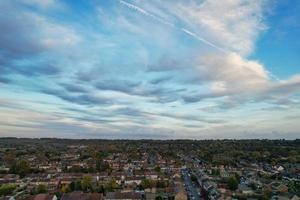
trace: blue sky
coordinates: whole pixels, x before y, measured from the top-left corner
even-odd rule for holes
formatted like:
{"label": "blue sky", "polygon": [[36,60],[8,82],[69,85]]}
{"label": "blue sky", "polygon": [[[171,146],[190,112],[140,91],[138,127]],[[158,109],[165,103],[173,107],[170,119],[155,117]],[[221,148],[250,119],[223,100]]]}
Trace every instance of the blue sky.
{"label": "blue sky", "polygon": [[2,0],[0,7],[0,136],[84,138],[174,139],[271,138],[281,138],[290,139],[299,138],[300,121],[300,41],[300,3],[296,0],[259,0],[255,1],[235,0],[170,1],[114,0],[66,1],[52,0]]}

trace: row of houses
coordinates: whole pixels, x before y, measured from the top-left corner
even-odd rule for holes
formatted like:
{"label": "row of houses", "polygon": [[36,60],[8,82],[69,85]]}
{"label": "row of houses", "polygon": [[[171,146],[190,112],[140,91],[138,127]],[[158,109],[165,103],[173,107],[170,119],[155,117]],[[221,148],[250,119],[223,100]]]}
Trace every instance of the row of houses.
{"label": "row of houses", "polygon": [[196,171],[197,180],[200,187],[201,193],[205,199],[213,200],[217,200],[221,198],[221,196],[217,189],[216,184],[213,182],[209,180],[209,178],[205,172],[199,169],[199,170]]}
{"label": "row of houses", "polygon": [[[116,200],[120,199],[125,200],[140,200],[142,199],[147,200],[155,200],[156,196],[154,193],[150,193],[132,192],[110,192],[105,195],[105,196],[101,193],[92,193],[74,192],[70,192],[72,193],[63,194],[63,196],[59,199],[64,200]],[[59,198],[55,195],[45,194],[37,194],[39,195],[30,196],[25,200],[56,200]]]}

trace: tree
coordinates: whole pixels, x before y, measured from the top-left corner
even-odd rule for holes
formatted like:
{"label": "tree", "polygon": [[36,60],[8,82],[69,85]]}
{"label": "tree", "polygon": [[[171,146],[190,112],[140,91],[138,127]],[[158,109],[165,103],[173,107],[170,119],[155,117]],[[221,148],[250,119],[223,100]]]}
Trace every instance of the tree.
{"label": "tree", "polygon": [[112,191],[114,189],[118,188],[118,185],[115,179],[113,179],[108,183],[106,184],[105,189],[109,190],[107,191]]}
{"label": "tree", "polygon": [[143,179],[141,183],[142,187],[145,188],[152,188],[154,185],[153,181],[148,179]]}
{"label": "tree", "polygon": [[161,170],[162,169],[158,166],[157,165],[154,169],[155,171],[159,173]]}
{"label": "tree", "polygon": [[78,181],[75,181],[75,185],[74,189],[75,191],[79,191],[82,190],[82,184],[80,180],[76,180]]}
{"label": "tree", "polygon": [[229,189],[234,191],[235,190],[238,188],[238,183],[237,179],[233,176],[232,176],[230,177],[229,177],[227,185],[228,185]]}
{"label": "tree", "polygon": [[163,197],[162,196],[158,196],[154,199],[159,200],[163,200]]}
{"label": "tree", "polygon": [[96,171],[101,172],[105,171],[109,172],[111,171],[111,167],[110,167],[109,163],[105,162],[102,162],[102,161],[98,159],[97,161],[96,159]]}
{"label": "tree", "polygon": [[11,167],[15,162],[15,160],[16,156],[14,151],[7,151],[4,156],[4,160],[7,165]]}
{"label": "tree", "polygon": [[165,188],[166,187],[166,183],[163,181],[157,181],[156,186],[158,188]]}
{"label": "tree", "polygon": [[21,178],[25,177],[25,175],[29,173],[31,170],[29,163],[25,160],[22,160],[18,162],[13,164],[10,169],[10,173],[17,174],[19,174]]}
{"label": "tree", "polygon": [[47,186],[44,184],[39,184],[36,188],[36,193],[39,194],[43,193],[47,193]]}
{"label": "tree", "polygon": [[99,172],[101,171],[101,163],[100,159],[97,159],[96,162],[96,171]]}
{"label": "tree", "polygon": [[92,189],[92,177],[90,175],[86,175],[85,177],[84,175],[82,182],[81,181],[81,186],[84,191],[87,191]]}
{"label": "tree", "polygon": [[55,195],[57,198],[57,199],[61,199],[62,194],[60,193],[62,192],[57,191],[56,190]]}
{"label": "tree", "polygon": [[289,181],[288,185],[289,191],[293,192],[294,193],[298,196],[300,196],[300,182],[296,181]]}
{"label": "tree", "polygon": [[4,184],[0,186],[0,196],[3,196],[11,194],[16,188],[16,185],[12,184]]}
{"label": "tree", "polygon": [[145,189],[141,184],[140,185],[136,185],[138,186],[135,188],[135,190],[142,191]]}
{"label": "tree", "polygon": [[239,181],[241,177],[240,176],[238,173],[235,173],[235,177],[237,180],[238,181]]}
{"label": "tree", "polygon": [[105,189],[103,185],[99,186],[96,187],[96,192],[101,193],[105,193]]}
{"label": "tree", "polygon": [[216,175],[216,176],[220,175],[220,170],[218,169],[212,169],[212,175]]}
{"label": "tree", "polygon": [[91,166],[89,166],[87,170],[89,174],[90,173],[94,173],[95,172],[95,168],[94,168]]}
{"label": "tree", "polygon": [[198,179],[197,178],[194,174],[191,175],[191,179],[193,182],[197,182]]}
{"label": "tree", "polygon": [[253,190],[256,190],[257,188],[256,184],[254,183],[250,183],[249,187]]}
{"label": "tree", "polygon": [[30,166],[29,163],[25,160],[21,160],[19,163],[19,174],[22,178],[23,177],[28,173],[29,173],[31,169],[30,170]]}
{"label": "tree", "polygon": [[72,181],[69,186],[70,190],[73,191],[75,190],[75,183],[76,182]]}
{"label": "tree", "polygon": [[272,194],[272,190],[268,189],[267,189],[263,191],[263,200],[266,200],[271,199]]}
{"label": "tree", "polygon": [[64,193],[69,193],[71,190],[69,186],[70,185],[63,185],[61,189],[61,192]]}

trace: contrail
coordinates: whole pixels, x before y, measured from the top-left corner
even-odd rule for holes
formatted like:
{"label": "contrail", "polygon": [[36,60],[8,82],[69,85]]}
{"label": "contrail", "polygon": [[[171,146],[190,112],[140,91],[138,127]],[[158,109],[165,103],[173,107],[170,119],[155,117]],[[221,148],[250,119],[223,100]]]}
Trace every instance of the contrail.
{"label": "contrail", "polygon": [[207,40],[199,36],[195,33],[191,31],[184,28],[179,28],[177,27],[173,24],[145,10],[144,9],[132,4],[127,2],[123,0],[119,0],[120,3],[124,5],[130,9],[134,10],[134,11],[138,12],[143,15],[151,18],[161,23],[176,29],[179,30],[192,37],[199,41],[200,41],[218,50],[225,53],[228,53],[228,51],[222,48]]}
{"label": "contrail", "polygon": [[122,0],[119,0],[120,3],[126,6],[131,9],[136,11],[144,15],[152,18],[157,21],[159,21],[159,22],[164,24],[175,28],[175,25],[169,22],[168,22],[165,20],[152,14],[145,10],[139,7],[129,3]]}
{"label": "contrail", "polygon": [[210,46],[215,48],[216,49],[225,53],[229,52],[224,49],[208,41],[203,38],[200,37],[194,33],[184,28],[181,28],[180,30],[191,36],[200,41],[201,41],[206,44]]}

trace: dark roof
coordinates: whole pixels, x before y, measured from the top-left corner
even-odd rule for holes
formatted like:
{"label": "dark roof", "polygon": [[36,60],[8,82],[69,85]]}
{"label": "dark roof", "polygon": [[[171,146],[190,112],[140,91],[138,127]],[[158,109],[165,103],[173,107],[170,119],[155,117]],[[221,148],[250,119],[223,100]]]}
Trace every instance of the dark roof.
{"label": "dark roof", "polygon": [[109,192],[108,194],[107,192],[106,199],[140,199],[142,198],[142,194],[141,193],[131,192]]}
{"label": "dark roof", "polygon": [[70,193],[64,194],[61,199],[64,200],[99,200],[103,199],[103,195],[99,193],[90,193],[76,192],[72,192]]}
{"label": "dark roof", "polygon": [[55,195],[41,194],[37,194],[39,195],[32,196],[27,199],[28,200],[52,200],[54,196]]}

